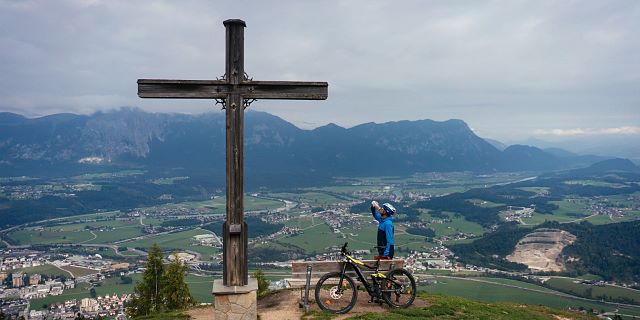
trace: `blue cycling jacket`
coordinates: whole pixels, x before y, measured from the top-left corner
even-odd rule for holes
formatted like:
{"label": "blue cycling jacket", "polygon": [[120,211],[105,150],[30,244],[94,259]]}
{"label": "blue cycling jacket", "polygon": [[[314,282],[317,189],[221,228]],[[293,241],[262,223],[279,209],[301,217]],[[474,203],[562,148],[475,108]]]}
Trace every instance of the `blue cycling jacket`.
{"label": "blue cycling jacket", "polygon": [[388,216],[383,219],[379,212],[373,207],[371,207],[371,211],[374,218],[376,220],[379,222],[378,227],[378,233],[377,240],[378,246],[385,247],[383,255],[385,256],[389,256],[391,248],[394,244],[394,233],[393,216]]}

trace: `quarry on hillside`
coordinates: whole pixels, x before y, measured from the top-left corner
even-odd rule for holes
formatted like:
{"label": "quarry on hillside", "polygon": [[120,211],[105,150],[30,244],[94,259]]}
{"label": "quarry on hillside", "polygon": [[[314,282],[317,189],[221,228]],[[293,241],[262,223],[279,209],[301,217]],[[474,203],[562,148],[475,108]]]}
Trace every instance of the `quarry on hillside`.
{"label": "quarry on hillside", "polygon": [[576,236],[566,231],[556,229],[540,228],[522,238],[517,244],[514,251],[506,257],[507,260],[527,265],[531,269],[535,271],[563,271],[565,267],[564,263],[560,257],[560,255],[564,247],[571,244],[576,240]]}

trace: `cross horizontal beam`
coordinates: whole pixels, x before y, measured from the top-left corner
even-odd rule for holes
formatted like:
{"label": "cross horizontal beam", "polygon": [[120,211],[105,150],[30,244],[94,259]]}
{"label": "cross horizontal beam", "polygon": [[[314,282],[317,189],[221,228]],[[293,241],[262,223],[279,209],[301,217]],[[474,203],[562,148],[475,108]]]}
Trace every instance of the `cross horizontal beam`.
{"label": "cross horizontal beam", "polygon": [[280,81],[245,81],[236,85],[231,84],[225,80],[180,80],[158,79],[138,79],[138,96],[141,98],[170,98],[179,99],[183,98],[200,99],[225,99],[230,93],[239,94],[246,99],[284,99],[307,100],[325,100],[328,96],[328,82]]}

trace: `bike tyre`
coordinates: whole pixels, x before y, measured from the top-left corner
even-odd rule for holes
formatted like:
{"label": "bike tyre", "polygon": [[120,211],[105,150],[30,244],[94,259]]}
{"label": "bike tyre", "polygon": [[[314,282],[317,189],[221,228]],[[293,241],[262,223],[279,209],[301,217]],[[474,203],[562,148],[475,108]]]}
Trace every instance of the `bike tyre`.
{"label": "bike tyre", "polygon": [[402,268],[389,271],[386,275],[386,278],[383,282],[383,288],[390,286],[394,286],[394,284],[387,279],[394,279],[394,277],[403,276],[408,280],[408,289],[411,291],[407,293],[402,293],[400,294],[404,296],[406,294],[408,295],[408,301],[401,303],[399,303],[392,298],[400,296],[396,293],[390,292],[386,292],[381,296],[384,300],[390,307],[395,308],[406,308],[410,306],[414,301],[416,297],[417,291],[416,283],[414,278],[410,272]]}
{"label": "bike tyre", "polygon": [[329,312],[333,314],[343,314],[348,312],[355,306],[357,299],[358,291],[356,286],[352,278],[346,275],[344,277],[343,281],[345,281],[350,285],[351,291],[351,299],[347,306],[343,308],[339,309],[334,309],[330,307],[332,306],[325,304],[323,300],[322,302],[321,291],[324,283],[329,279],[334,278],[339,281],[342,272],[331,272],[322,276],[317,283],[315,289],[315,296],[316,302],[320,308],[325,311]]}

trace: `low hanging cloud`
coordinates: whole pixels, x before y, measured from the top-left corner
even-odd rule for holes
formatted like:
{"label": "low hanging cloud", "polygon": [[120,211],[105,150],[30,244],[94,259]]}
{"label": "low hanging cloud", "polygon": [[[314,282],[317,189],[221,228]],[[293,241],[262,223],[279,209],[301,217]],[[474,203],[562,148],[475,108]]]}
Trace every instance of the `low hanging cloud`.
{"label": "low hanging cloud", "polygon": [[640,127],[634,126],[621,126],[623,127],[601,128],[583,128],[561,129],[538,129],[533,132],[534,135],[568,136],[598,135],[640,135]]}

